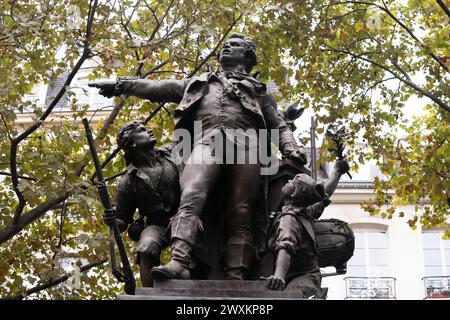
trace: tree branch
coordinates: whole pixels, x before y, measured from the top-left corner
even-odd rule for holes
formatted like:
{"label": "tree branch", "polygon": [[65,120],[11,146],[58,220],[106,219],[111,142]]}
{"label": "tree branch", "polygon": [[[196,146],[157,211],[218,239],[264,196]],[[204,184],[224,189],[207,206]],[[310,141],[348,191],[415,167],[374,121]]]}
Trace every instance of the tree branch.
{"label": "tree branch", "polygon": [[445,71],[450,72],[446,65],[433,53],[417,38],[410,28],[409,28],[394,15],[388,8],[384,1],[382,0],[383,6],[372,2],[362,1],[344,1],[336,2],[320,7],[322,8],[326,8],[337,5],[342,4],[349,4],[362,5],[373,6],[381,10],[387,14],[393,20],[417,42],[423,50],[425,50],[429,56],[439,64]]}
{"label": "tree branch", "polygon": [[390,59],[389,59],[394,67],[400,72],[401,72],[404,77],[409,81],[412,82],[412,81],[408,73],[401,67],[400,66],[399,64],[394,61],[396,60]]}
{"label": "tree branch", "polygon": [[442,0],[436,0],[436,1],[442,9],[447,15],[450,19],[450,10],[445,4]]}
{"label": "tree branch", "polygon": [[16,208],[13,223],[17,224],[19,218],[23,211],[26,204],[26,200],[21,192],[19,188],[19,180],[17,168],[17,153],[19,144],[40,127],[51,113],[57,104],[63,96],[70,85],[73,79],[90,53],[90,47],[89,47],[92,29],[93,19],[98,2],[98,0],[94,0],[93,4],[90,8],[86,30],[86,35],[82,54],[74,67],[68,76],[63,86],[42,115],[36,122],[20,134],[11,140],[10,155],[10,170],[13,187],[19,202]]}
{"label": "tree branch", "polygon": [[[24,227],[33,222],[50,210],[54,209],[69,197],[72,193],[69,192],[56,198],[51,199],[43,203],[32,209],[22,216],[19,216],[15,224],[11,224],[0,231],[0,244],[1,244],[9,240],[22,231]],[[104,122],[99,134],[96,136],[95,141],[99,141],[104,138],[110,126],[115,120],[125,104],[125,100],[121,99],[111,112],[106,121]],[[75,175],[79,177],[83,172],[87,164],[89,153],[87,152],[80,162],[80,167],[76,170]],[[11,163],[3,163],[7,165]]]}
{"label": "tree branch", "polygon": [[384,12],[393,20],[405,31],[419,44],[421,48],[428,52],[430,57],[438,63],[445,71],[450,72],[446,65],[433,53],[428,49],[426,47],[417,36],[413,33],[411,29],[409,28],[392,13],[387,6],[384,0],[382,0],[383,6],[375,3],[363,1],[346,1],[336,2],[327,6],[331,6],[341,4],[346,4],[367,5],[376,7]]}
{"label": "tree branch", "polygon": [[381,80],[377,81],[369,87],[361,92],[354,95],[349,99],[353,101],[357,96],[361,97],[365,96],[368,92],[376,87],[381,84],[388,81],[392,80],[397,79],[394,75],[393,77],[385,78]]}
{"label": "tree branch", "polygon": [[[19,180],[20,179],[32,181],[36,181],[36,179],[34,178],[18,175]],[[7,172],[2,172],[4,171],[0,172],[0,175],[9,176],[11,176],[11,173]]]}
{"label": "tree branch", "polygon": [[171,58],[168,59],[155,66],[149,70],[149,71],[142,75],[142,78],[146,78],[151,74],[155,72],[157,70],[161,68],[170,62]]}
{"label": "tree branch", "polygon": [[66,194],[56,198],[51,199],[43,203],[32,209],[25,214],[20,216],[15,224],[11,224],[6,227],[0,231],[0,244],[1,244],[9,240],[22,230],[27,225],[33,222],[48,211],[52,209],[58,205],[66,199],[71,194],[66,192]]}
{"label": "tree branch", "polygon": [[[89,11],[86,29],[85,45],[88,46],[91,40],[92,33],[92,29],[94,18],[94,17],[98,3],[98,0],[91,0],[90,2]],[[93,5],[92,3],[93,1]]]}
{"label": "tree branch", "polygon": [[189,73],[187,77],[189,78],[193,76],[197,71],[201,69],[206,62],[214,55],[215,55],[218,49],[222,43],[236,24],[241,18],[243,15],[241,12],[238,17],[233,19],[233,21],[229,27],[222,36],[214,48],[202,61],[194,70]]}
{"label": "tree branch", "polygon": [[[163,16],[159,21],[156,17],[157,24],[151,35],[148,40],[148,42],[151,42],[154,38],[155,37],[157,32],[162,24],[164,20],[167,16],[173,4],[174,0],[171,0],[171,1],[168,6],[166,10],[163,15]],[[154,14],[154,11],[151,12]]]}
{"label": "tree branch", "polygon": [[[445,71],[450,72],[446,65],[433,53],[428,49],[426,47],[421,41],[421,40],[417,38],[410,28],[409,28],[395,16],[394,15],[388,8],[384,0],[382,0],[384,6],[383,10],[385,12],[411,36],[424,50],[428,51],[433,60],[435,60]],[[381,8],[383,8],[383,7],[379,6]]]}
{"label": "tree branch", "polygon": [[[133,10],[125,23],[123,20],[122,14],[120,17],[121,23],[121,24],[128,36],[131,41],[133,41],[134,40],[132,35],[128,27],[129,24],[136,10],[137,5],[135,5],[134,7],[133,5]],[[141,60],[137,49],[134,50],[136,58],[138,62]],[[124,11],[126,10],[121,9]],[[119,5],[120,7],[120,4]]]}
{"label": "tree branch", "polygon": [[0,116],[4,125],[6,132],[10,141],[12,140],[10,132],[7,124],[5,119],[4,118],[3,113],[0,112]]}
{"label": "tree branch", "polygon": [[[50,210],[54,209],[70,196],[72,192],[68,192],[60,196],[49,200],[48,200],[32,209],[22,216],[19,216],[16,223],[9,225],[1,230],[0,231],[0,244],[4,243],[12,238],[23,230],[23,228],[36,220]],[[107,120],[104,124],[99,134],[95,140],[98,141],[104,137],[110,125],[113,123],[124,104],[124,100],[122,98],[118,105],[115,106]],[[218,45],[215,48],[202,62],[196,69],[191,72],[191,76],[193,76],[215,52],[236,23],[242,16],[242,12],[236,20],[235,18],[233,23],[220,40]],[[81,164],[75,174],[80,177],[87,163],[88,152],[81,161]],[[160,104],[154,111],[161,109],[162,107]]]}
{"label": "tree branch", "polygon": [[146,0],[144,0],[145,5],[152,13],[152,15],[155,20],[157,24],[161,24],[160,23],[159,19],[158,19],[156,14],[155,11],[159,4],[159,2],[156,6],[154,10],[149,4],[148,4]]}
{"label": "tree branch", "polygon": [[[130,40],[132,41],[134,40],[130,31],[127,25],[122,22],[123,23],[121,23]],[[135,56],[137,61],[140,61],[141,60],[139,54],[138,50],[136,49],[134,50]]]}
{"label": "tree branch", "polygon": [[337,20],[343,18],[356,12],[365,11],[369,10],[367,9],[369,8],[365,8],[363,9],[357,9],[347,12],[344,14],[336,16],[330,17],[332,18],[327,18],[319,21],[319,23],[328,22],[328,21]]}
{"label": "tree branch", "polygon": [[[71,275],[72,274],[67,274],[63,276],[56,279],[51,279],[45,283],[34,287],[30,289],[25,292],[15,296],[3,298],[0,300],[21,300],[32,294],[45,290],[64,282],[68,280]],[[107,259],[103,259],[103,260],[95,262],[82,266],[80,269],[81,272],[85,272],[88,271],[93,268],[103,264],[109,260]]]}
{"label": "tree branch", "polygon": [[338,53],[342,53],[346,54],[363,61],[367,62],[384,70],[392,75],[401,81],[421,94],[429,98],[438,105],[446,111],[450,113],[450,106],[445,103],[437,97],[432,94],[424,89],[415,84],[411,81],[402,77],[398,74],[389,68],[374,61],[365,57],[355,54],[347,50],[343,50],[337,49],[332,47],[327,44],[324,44],[333,51]]}
{"label": "tree branch", "polygon": [[[98,134],[95,138],[95,142],[97,142],[103,139],[106,135],[109,128],[115,120],[117,117],[120,111],[123,107],[125,105],[125,101],[122,97],[119,102],[114,108],[109,115],[107,120],[103,123],[103,125]],[[79,168],[76,172],[76,176],[81,176],[81,175],[85,168],[87,164],[87,160],[91,153],[87,152],[86,153],[81,161],[81,164]]]}

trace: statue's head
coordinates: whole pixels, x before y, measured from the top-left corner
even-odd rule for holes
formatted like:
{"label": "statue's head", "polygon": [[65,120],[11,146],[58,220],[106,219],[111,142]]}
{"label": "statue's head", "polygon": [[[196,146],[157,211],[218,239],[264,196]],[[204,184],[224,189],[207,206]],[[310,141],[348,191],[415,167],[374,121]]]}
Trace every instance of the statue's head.
{"label": "statue's head", "polygon": [[283,186],[282,191],[286,200],[291,201],[291,202],[300,206],[308,206],[320,201],[322,201],[325,197],[325,189],[323,183],[317,183],[316,181],[306,174],[297,174],[294,179],[290,180]]}
{"label": "statue's head", "polygon": [[132,121],[124,124],[119,130],[117,137],[117,143],[119,148],[123,149],[125,153],[125,158],[128,165],[131,153],[138,148],[148,148],[153,149],[156,143],[156,139],[151,129],[145,126],[143,122],[136,121]]}
{"label": "statue's head", "polygon": [[217,56],[218,60],[222,66],[227,65],[238,64],[240,63],[246,65],[246,71],[249,73],[253,67],[257,64],[256,49],[255,45],[252,39],[245,35],[237,33],[233,33],[223,45],[221,50]]}

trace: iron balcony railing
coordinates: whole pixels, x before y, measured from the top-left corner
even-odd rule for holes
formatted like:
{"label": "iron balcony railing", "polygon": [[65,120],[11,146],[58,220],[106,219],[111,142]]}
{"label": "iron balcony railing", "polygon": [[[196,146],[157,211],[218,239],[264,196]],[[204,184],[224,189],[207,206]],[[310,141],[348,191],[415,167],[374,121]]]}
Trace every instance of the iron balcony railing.
{"label": "iron balcony railing", "polygon": [[395,283],[396,279],[392,277],[347,277],[343,279],[346,281],[346,299],[396,299],[396,290]]}
{"label": "iron balcony railing", "polygon": [[423,278],[425,290],[425,299],[450,299],[450,276],[429,276]]}

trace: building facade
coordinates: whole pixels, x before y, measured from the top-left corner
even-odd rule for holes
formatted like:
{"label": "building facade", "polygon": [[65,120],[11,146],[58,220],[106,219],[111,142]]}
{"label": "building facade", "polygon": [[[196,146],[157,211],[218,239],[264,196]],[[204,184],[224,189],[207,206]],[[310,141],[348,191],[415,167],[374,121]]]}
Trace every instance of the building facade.
{"label": "building facade", "polygon": [[[360,203],[370,198],[373,191],[368,183],[354,183],[342,182],[331,198],[332,203],[324,212],[322,219],[333,218],[343,220],[349,223],[355,235],[355,249],[353,257],[348,262],[346,275],[324,277],[322,286],[328,288],[328,299],[398,299],[407,300],[430,299],[450,299],[450,240],[443,240],[443,230],[438,229],[430,230],[422,230],[419,225],[416,230],[412,230],[407,223],[408,215],[413,216],[417,213],[411,205],[401,209],[405,213],[405,217],[394,217],[390,219],[383,219],[379,216],[371,216],[361,208]],[[329,273],[331,268],[325,268],[323,273]]]}

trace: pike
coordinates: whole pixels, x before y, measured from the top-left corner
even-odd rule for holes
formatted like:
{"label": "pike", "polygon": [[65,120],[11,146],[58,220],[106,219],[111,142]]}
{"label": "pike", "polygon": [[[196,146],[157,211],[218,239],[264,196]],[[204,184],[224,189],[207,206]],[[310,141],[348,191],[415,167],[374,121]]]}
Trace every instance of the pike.
{"label": "pike", "polygon": [[[113,225],[109,225],[109,247],[112,272],[118,281],[125,283],[124,290],[126,294],[134,295],[136,285],[135,281],[119,229],[116,223],[111,224]],[[97,187],[100,199],[105,209],[110,210],[112,209],[112,207],[109,195],[103,175],[101,166],[98,157],[94,141],[87,118],[83,118],[82,120],[85,130],[87,139],[98,179]],[[116,264],[114,245],[114,241],[116,242],[122,265],[122,271],[119,271]]]}
{"label": "pike", "polygon": [[315,131],[316,125],[314,117],[311,117],[311,126],[310,130],[311,142],[311,162],[310,160],[311,168],[311,177],[315,180],[317,180],[316,155],[316,146],[315,142],[316,138],[316,134]]}

